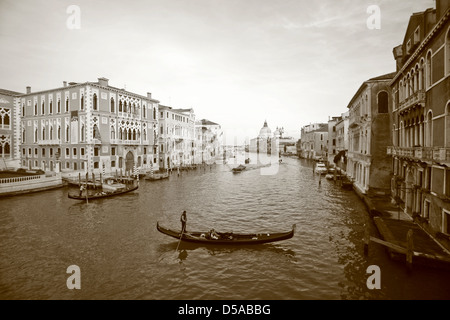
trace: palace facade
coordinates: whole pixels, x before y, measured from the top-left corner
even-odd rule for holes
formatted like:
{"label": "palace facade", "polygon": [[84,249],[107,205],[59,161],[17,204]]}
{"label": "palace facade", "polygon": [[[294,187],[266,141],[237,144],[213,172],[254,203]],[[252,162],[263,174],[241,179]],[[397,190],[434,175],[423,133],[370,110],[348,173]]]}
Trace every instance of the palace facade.
{"label": "palace facade", "polygon": [[20,96],[20,139],[21,167],[31,169],[39,169],[60,172],[80,172],[109,173],[114,172],[131,173],[136,170],[145,173],[152,167],[158,170],[158,132],[157,132],[159,101],[152,99],[150,92],[144,96],[111,86],[107,78],[99,78],[97,82],[71,83],[63,82],[63,87],[37,92],[31,92],[31,88],[27,86],[27,93]]}
{"label": "palace facade", "polygon": [[441,238],[450,246],[450,103],[450,1],[436,0],[436,8],[413,14],[410,18],[402,44],[394,48],[394,55],[397,65],[397,72],[391,83],[393,99],[392,124],[391,128],[393,140],[387,152],[391,156],[393,176],[391,182],[391,196],[429,232]]}
{"label": "palace facade", "polygon": [[160,105],[159,112],[159,154],[160,152],[159,162],[160,168],[167,169],[172,169],[178,167],[190,166],[194,164],[195,154],[195,115],[193,109],[173,109],[172,107]]}

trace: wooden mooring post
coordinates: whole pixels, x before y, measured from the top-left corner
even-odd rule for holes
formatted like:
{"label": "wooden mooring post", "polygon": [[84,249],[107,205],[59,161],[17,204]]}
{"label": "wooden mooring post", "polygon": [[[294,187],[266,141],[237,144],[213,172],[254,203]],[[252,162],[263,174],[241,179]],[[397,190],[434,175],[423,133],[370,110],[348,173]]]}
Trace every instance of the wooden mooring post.
{"label": "wooden mooring post", "polygon": [[370,231],[368,223],[365,223],[364,228],[364,255],[366,255],[367,256],[369,251],[370,235]]}
{"label": "wooden mooring post", "polygon": [[406,264],[409,271],[412,271],[413,257],[414,253],[413,242],[413,230],[411,229],[408,230],[407,237],[406,260]]}
{"label": "wooden mooring post", "polygon": [[371,237],[369,232],[369,228],[365,224],[364,248],[364,254],[367,255],[369,248],[369,242],[371,241],[380,244],[405,255],[406,259],[406,264],[408,271],[412,271],[413,261],[413,256],[419,256],[426,257],[432,259],[436,259],[436,257],[432,255],[416,252],[414,251],[413,238],[413,230],[409,229],[406,239],[406,248],[390,242],[373,237]]}

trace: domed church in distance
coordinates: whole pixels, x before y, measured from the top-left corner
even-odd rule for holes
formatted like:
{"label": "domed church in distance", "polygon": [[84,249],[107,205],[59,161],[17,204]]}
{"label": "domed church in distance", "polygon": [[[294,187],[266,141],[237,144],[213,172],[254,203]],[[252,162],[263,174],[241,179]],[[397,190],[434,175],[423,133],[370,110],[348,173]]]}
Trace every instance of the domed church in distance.
{"label": "domed church in distance", "polygon": [[[250,140],[249,151],[255,153],[263,153],[272,154],[272,147],[274,151],[277,146],[276,142],[279,137],[279,133],[275,134],[279,131],[276,131],[273,135],[271,130],[268,126],[267,121],[265,121],[263,126],[260,130],[258,137]],[[274,153],[278,153],[277,151]]]}

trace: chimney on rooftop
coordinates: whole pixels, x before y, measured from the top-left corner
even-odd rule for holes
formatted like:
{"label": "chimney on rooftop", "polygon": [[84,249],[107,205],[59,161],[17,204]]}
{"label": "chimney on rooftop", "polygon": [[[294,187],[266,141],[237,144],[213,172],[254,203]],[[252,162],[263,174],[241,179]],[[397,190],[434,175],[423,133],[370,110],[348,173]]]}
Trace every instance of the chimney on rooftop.
{"label": "chimney on rooftop", "polygon": [[26,88],[26,93],[29,94],[31,93],[31,88],[32,87],[28,86]]}
{"label": "chimney on rooftop", "polygon": [[98,78],[98,81],[99,85],[107,87],[108,85],[108,83],[109,79],[102,77],[103,78]]}
{"label": "chimney on rooftop", "polygon": [[150,100],[152,98],[152,94],[149,92],[147,92],[147,96]]}
{"label": "chimney on rooftop", "polygon": [[66,87],[67,87],[67,81],[63,81],[63,86]]}

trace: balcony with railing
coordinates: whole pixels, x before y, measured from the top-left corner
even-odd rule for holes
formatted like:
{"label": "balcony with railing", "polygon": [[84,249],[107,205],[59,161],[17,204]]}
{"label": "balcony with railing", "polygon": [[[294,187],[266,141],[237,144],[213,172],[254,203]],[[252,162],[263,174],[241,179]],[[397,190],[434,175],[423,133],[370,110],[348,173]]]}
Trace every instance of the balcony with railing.
{"label": "balcony with railing", "polygon": [[37,144],[43,146],[56,145],[60,145],[61,143],[61,139],[38,139],[37,142]]}
{"label": "balcony with railing", "polygon": [[399,103],[399,105],[398,112],[402,113],[405,112],[418,105],[425,106],[426,99],[426,95],[424,90],[419,90],[415,92],[410,96]]}
{"label": "balcony with railing", "polygon": [[450,148],[432,147],[408,147],[410,148],[402,147],[395,147],[391,146],[387,148],[387,154],[391,156],[397,156],[403,158],[407,158],[412,160],[436,162],[445,163],[450,163]]}
{"label": "balcony with railing", "polygon": [[110,144],[125,145],[140,145],[142,143],[141,140],[128,140],[114,139],[110,139]]}

